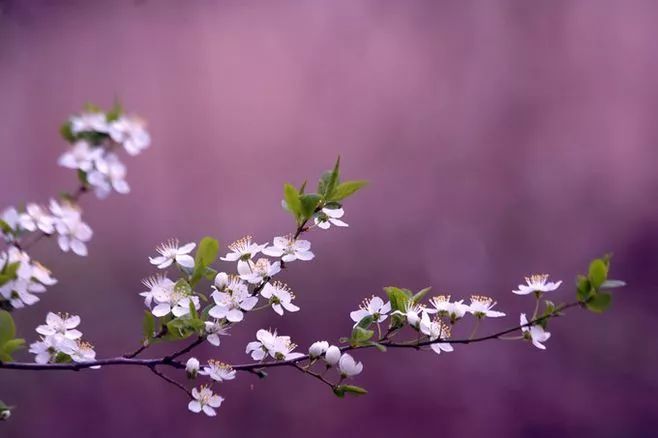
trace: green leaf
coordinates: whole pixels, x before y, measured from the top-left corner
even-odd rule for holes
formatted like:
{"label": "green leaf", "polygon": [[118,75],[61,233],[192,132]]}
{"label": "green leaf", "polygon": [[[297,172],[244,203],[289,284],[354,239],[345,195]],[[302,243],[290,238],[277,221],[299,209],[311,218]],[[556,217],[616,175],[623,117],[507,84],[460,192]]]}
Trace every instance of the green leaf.
{"label": "green leaf", "polygon": [[410,298],[402,289],[395,287],[385,287],[384,289],[389,299],[391,306],[392,311],[406,312],[407,304]]}
{"label": "green leaf", "polygon": [[82,170],[78,169],[77,174],[78,179],[82,186],[84,187],[88,187],[89,184],[88,180],[88,176],[86,172]]}
{"label": "green leaf", "polygon": [[381,352],[386,352],[387,350],[386,346],[384,346],[384,345],[374,341],[369,341],[368,344],[373,346],[378,350]]}
{"label": "green leaf", "polygon": [[68,121],[61,125],[59,130],[60,134],[67,142],[71,143],[75,142],[76,138],[72,131],[71,123],[72,122]]}
{"label": "green leaf", "polygon": [[370,339],[374,335],[374,331],[365,329],[356,325],[353,329],[350,340],[351,346],[357,346],[361,345]]}
{"label": "green leaf", "polygon": [[333,388],[334,394],[340,398],[344,398],[345,394],[351,394],[357,396],[366,395],[368,391],[364,389],[364,388],[352,385],[339,385]]}
{"label": "green leaf", "polygon": [[349,181],[342,183],[338,185],[330,198],[327,198],[327,200],[334,201],[340,201],[352,195],[357,191],[366,185],[367,185],[367,181],[361,180],[357,180],[355,181]]}
{"label": "green leaf", "polygon": [[421,290],[412,297],[412,300],[414,304],[418,304],[426,295],[431,289],[431,287],[428,287]]}
{"label": "green leaf", "polygon": [[206,275],[208,266],[215,262],[219,251],[219,244],[216,239],[209,237],[204,237],[199,243],[195,256],[195,264],[193,273],[190,281],[194,286],[198,283],[200,279]]}
{"label": "green leaf", "polygon": [[370,326],[374,321],[374,317],[372,315],[368,315],[363,318],[357,323],[357,326],[366,329],[368,329]]}
{"label": "green leaf", "polygon": [[12,279],[16,278],[16,274],[20,266],[20,262],[14,262],[9,264],[5,265],[2,271],[2,274],[7,276],[11,278]]}
{"label": "green leaf", "polygon": [[211,237],[206,236],[202,239],[199,244],[195,257],[195,263],[206,267],[214,263],[217,257],[219,250],[219,244],[217,240]]}
{"label": "green leaf", "polygon": [[605,311],[609,307],[611,303],[611,294],[607,293],[598,293],[590,298],[586,303],[587,308],[591,311],[597,313],[601,313]]}
{"label": "green leaf", "polygon": [[55,359],[55,363],[68,363],[72,362],[72,360],[71,356],[65,353],[61,352],[60,352],[56,355]]}
{"label": "green leaf", "polygon": [[299,196],[302,206],[302,219],[308,219],[313,215],[321,200],[321,196],[317,194],[307,194]]}
{"label": "green leaf", "polygon": [[592,288],[589,279],[583,275],[579,275],[577,279],[577,297],[579,302],[585,302],[589,297],[592,292]]}
{"label": "green leaf", "polygon": [[588,277],[592,287],[596,290],[598,290],[602,284],[606,281],[608,272],[608,267],[606,262],[602,259],[596,259],[592,261],[589,267]]}
{"label": "green leaf", "polygon": [[174,291],[178,293],[186,295],[190,295],[192,293],[192,289],[189,283],[185,279],[181,278],[175,283],[174,287]]}
{"label": "green leaf", "polygon": [[2,348],[3,352],[11,356],[12,353],[18,349],[23,347],[25,344],[25,340],[20,338],[16,338],[10,340],[6,342]]}
{"label": "green leaf", "polygon": [[303,211],[299,193],[295,187],[290,184],[284,184],[284,198],[287,208],[295,217],[298,222],[302,215],[302,211]]}
{"label": "green leaf", "polygon": [[122,106],[118,100],[115,100],[114,104],[111,110],[106,114],[106,118],[107,122],[113,122],[119,119],[123,113],[123,109]]}
{"label": "green leaf", "polygon": [[146,340],[150,340],[154,337],[155,329],[155,319],[153,315],[150,310],[145,310],[145,312],[142,325],[144,338]]}
{"label": "green leaf", "polygon": [[186,339],[196,333],[200,333],[205,325],[202,319],[181,317],[182,318],[176,318],[170,321],[166,324],[167,328],[167,334],[165,335],[165,339],[170,340]]}
{"label": "green leaf", "polygon": [[321,177],[318,183],[318,193],[324,197],[324,199],[331,199],[332,196],[338,185],[340,177],[340,157],[339,155],[333,169],[324,173]]}
{"label": "green leaf", "polygon": [[10,313],[4,310],[0,310],[0,346],[3,346],[9,341],[15,337],[15,325]]}

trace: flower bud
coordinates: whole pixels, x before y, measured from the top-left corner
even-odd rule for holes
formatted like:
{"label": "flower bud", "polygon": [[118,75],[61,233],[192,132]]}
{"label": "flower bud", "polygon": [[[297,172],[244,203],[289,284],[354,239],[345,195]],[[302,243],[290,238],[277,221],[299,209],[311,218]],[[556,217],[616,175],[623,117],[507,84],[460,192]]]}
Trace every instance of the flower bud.
{"label": "flower bud", "polygon": [[186,369],[185,367],[188,377],[188,378],[193,379],[197,377],[199,371],[200,365],[199,361],[195,358],[193,357],[189,359],[188,360],[186,364]]}
{"label": "flower bud", "polygon": [[361,373],[363,369],[363,364],[360,362],[356,362],[354,358],[350,354],[345,353],[340,358],[339,363],[339,367],[342,377],[351,377],[357,375]]}
{"label": "flower bud", "polygon": [[339,362],[341,355],[341,353],[338,347],[332,345],[332,346],[328,347],[325,354],[325,359],[326,363],[330,366],[334,366],[335,365]]}
{"label": "flower bud", "polygon": [[11,415],[11,411],[9,409],[5,409],[0,411],[0,421],[8,420],[9,419]]}
{"label": "flower bud", "polygon": [[329,345],[327,341],[317,341],[312,344],[309,348],[309,356],[314,359],[319,357],[326,352],[329,347]]}
{"label": "flower bud", "polygon": [[214,280],[214,283],[218,290],[224,290],[228,284],[229,283],[229,279],[227,274],[223,272],[219,272],[216,276]]}

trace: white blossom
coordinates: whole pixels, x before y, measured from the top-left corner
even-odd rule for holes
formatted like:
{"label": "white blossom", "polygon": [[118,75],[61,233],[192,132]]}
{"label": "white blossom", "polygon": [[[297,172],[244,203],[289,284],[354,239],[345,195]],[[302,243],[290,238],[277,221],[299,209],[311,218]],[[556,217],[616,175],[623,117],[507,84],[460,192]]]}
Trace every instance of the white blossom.
{"label": "white blossom", "polygon": [[311,245],[310,241],[304,240],[294,239],[293,236],[288,236],[284,237],[275,237],[273,241],[273,245],[262,250],[263,254],[273,257],[280,257],[283,262],[289,262],[298,260],[308,261],[314,259],[314,254],[310,251]]}
{"label": "white blossom", "polygon": [[198,389],[193,387],[192,392],[193,400],[188,403],[188,408],[191,412],[198,413],[202,411],[209,416],[215,416],[216,412],[214,408],[219,408],[224,400],[221,396],[214,394],[212,390],[207,386],[202,386]]}
{"label": "white blossom", "polygon": [[37,333],[45,336],[60,335],[71,340],[76,340],[82,337],[82,334],[79,330],[75,329],[81,322],[80,317],[76,315],[60,314],[56,314],[52,312],[49,312],[46,317],[46,324],[38,326],[36,329]]}
{"label": "white blossom", "polygon": [[256,335],[257,341],[249,342],[246,348],[246,353],[251,355],[252,359],[259,361],[263,360],[268,354],[276,360],[293,360],[304,356],[300,353],[291,352],[296,348],[296,344],[292,343],[289,336],[278,336],[276,331],[272,332],[264,329],[259,329]]}
{"label": "white blossom", "polygon": [[[96,353],[92,344],[78,339],[75,344],[72,350],[69,354],[74,362],[82,363],[87,362],[93,362],[96,358]],[[100,368],[100,366],[94,366],[90,368]]]}
{"label": "white blossom", "polygon": [[296,312],[300,310],[300,308],[292,303],[292,299],[294,299],[294,295],[286,285],[277,281],[272,284],[266,283],[260,293],[262,297],[269,299],[273,310],[278,314],[282,316],[284,313],[284,309],[289,312]]}
{"label": "white blossom", "polygon": [[20,229],[20,215],[15,207],[7,207],[0,215],[0,219],[10,230],[5,230],[2,228],[0,228],[0,232],[5,240],[9,242],[14,241],[14,236]]}
{"label": "white blossom", "polygon": [[163,274],[157,274],[143,280],[141,283],[149,289],[138,294],[143,297],[144,297],[146,306],[150,308],[153,301],[156,296],[163,297],[170,293],[176,284]]}
{"label": "white blossom", "polygon": [[232,262],[238,261],[238,268],[240,269],[240,265],[243,265],[241,269],[244,271],[245,267],[253,257],[265,249],[267,244],[258,245],[252,241],[252,236],[246,236],[227,246],[231,252],[227,253],[224,257],[220,257],[220,260]]}
{"label": "white blossom", "polygon": [[58,234],[58,244],[61,250],[65,252],[71,250],[76,254],[82,256],[87,256],[87,248],[85,243],[91,239],[93,233],[90,227],[82,221],[80,209],[73,204],[68,202],[58,202],[51,199],[50,204],[50,210],[54,217],[54,222],[55,228]]}
{"label": "white blossom", "polygon": [[187,360],[185,368],[188,378],[192,379],[196,377],[199,372],[200,367],[200,363],[197,358],[192,357]]}
{"label": "white blossom", "polygon": [[426,307],[422,305],[414,303],[410,298],[406,303],[404,312],[398,311],[393,312],[393,314],[398,314],[404,316],[408,324],[417,329],[420,322],[421,317],[421,313],[426,312]]}
{"label": "white blossom", "polygon": [[224,324],[218,320],[208,321],[204,323],[205,327],[204,328],[206,335],[206,339],[211,345],[218,346],[220,345],[220,336],[228,335],[228,327]]}
{"label": "white blossom", "polygon": [[327,348],[327,349],[325,353],[325,357],[324,359],[328,366],[335,366],[339,361],[341,357],[341,352],[339,348],[336,346],[332,345]]}
{"label": "white blossom", "polygon": [[20,226],[25,230],[33,232],[39,230],[46,234],[52,234],[54,231],[54,219],[51,215],[47,213],[45,209],[37,204],[31,203],[26,206],[26,211],[20,215]]}
{"label": "white blossom", "polygon": [[152,298],[156,304],[152,310],[152,314],[157,317],[162,317],[171,313],[176,317],[184,316],[190,313],[190,303],[198,310],[200,307],[199,298],[180,288],[177,288],[173,282],[171,286],[164,286],[157,290],[153,291]]}
{"label": "white blossom", "polygon": [[[216,290],[211,295],[216,305],[210,309],[209,315],[217,319],[225,318],[231,322],[239,322],[244,318],[243,311],[250,311],[257,303],[259,297],[250,295],[247,286],[236,276],[227,277],[228,282],[224,285],[224,276],[216,276],[215,286]],[[224,287],[219,289],[217,284]]]}
{"label": "white blossom", "polygon": [[30,345],[29,352],[35,354],[35,362],[41,364],[53,362],[59,353],[70,355],[74,352],[77,347],[77,343],[74,341],[59,335],[50,336],[42,337],[40,341],[35,342]]}
{"label": "white blossom", "polygon": [[525,312],[520,315],[520,323],[523,327],[521,328],[525,338],[531,340],[532,344],[536,347],[545,351],[546,346],[542,344],[550,338],[551,334],[545,331],[544,328],[539,325],[535,324],[536,325],[527,326],[528,322]]}
{"label": "white blossom", "polygon": [[363,364],[360,362],[356,362],[354,358],[347,353],[345,353],[340,357],[338,365],[342,377],[352,377],[357,375],[361,373],[363,369]]}
{"label": "white blossom", "polygon": [[478,318],[489,317],[500,317],[505,316],[505,313],[491,310],[496,304],[491,298],[483,296],[473,295],[471,298],[471,302],[469,306],[468,312],[469,312]]}
{"label": "white blossom", "polygon": [[79,140],[66,152],[58,158],[58,164],[63,167],[75,170],[80,170],[84,172],[88,172],[92,171],[97,160],[101,158],[105,152],[104,148],[100,146],[95,146],[84,140]]}
{"label": "white blossom", "polygon": [[143,122],[139,119],[123,116],[109,124],[109,134],[112,139],[123,146],[127,153],[134,156],[138,154],[149,146],[151,141],[150,135],[147,131]]}
{"label": "white blossom", "polygon": [[205,375],[218,382],[235,379],[236,375],[236,372],[231,366],[221,362],[213,360],[210,360],[207,365],[198,373],[201,375]]}
{"label": "white blossom", "polygon": [[441,342],[432,342],[437,340],[444,340],[449,338],[451,334],[451,331],[449,326],[438,319],[431,321],[427,313],[423,313],[419,327],[420,332],[428,336],[431,342],[430,347],[435,353],[439,354],[443,351],[448,352],[452,352],[454,347],[449,343]]}
{"label": "white blossom", "polygon": [[317,341],[312,344],[309,348],[309,356],[312,358],[317,358],[321,356],[326,352],[329,347],[329,343],[326,341]]}
{"label": "white blossom", "polygon": [[192,269],[194,268],[194,258],[188,254],[197,246],[194,242],[186,244],[181,247],[179,245],[179,240],[171,239],[157,246],[156,251],[161,255],[154,257],[150,257],[149,260],[151,264],[156,265],[158,269],[163,269],[169,267],[175,262],[179,265],[185,268]]}
{"label": "white blossom", "polygon": [[78,134],[84,132],[91,132],[108,133],[109,127],[107,120],[107,116],[101,112],[87,112],[74,116],[70,118],[71,128],[71,132],[74,134]]}
{"label": "white blossom", "polygon": [[450,302],[451,295],[440,295],[430,299],[430,303],[433,307],[433,309],[426,309],[426,313],[432,314],[436,313],[442,317],[448,317],[452,323],[453,323],[462,318],[469,310],[469,306],[463,303],[463,300]]}
{"label": "white blossom", "polygon": [[359,307],[359,309],[350,313],[350,316],[353,321],[358,324],[362,319],[368,316],[372,316],[375,323],[380,323],[387,319],[388,314],[391,310],[390,302],[385,303],[381,298],[373,295],[370,299],[365,299]]}
{"label": "white blossom", "polygon": [[341,208],[332,209],[328,208],[324,208],[319,212],[314,215],[314,222],[319,228],[324,229],[329,229],[331,225],[342,227],[348,227],[348,224],[339,219],[344,215],[344,210]]}
{"label": "white blossom", "polygon": [[518,286],[518,290],[514,290],[513,293],[520,295],[525,295],[533,293],[540,293],[553,291],[560,287],[563,281],[553,282],[548,282],[549,277],[546,273],[542,275],[534,275],[525,278],[526,284],[524,285],[522,284]]}
{"label": "white blossom", "polygon": [[240,278],[251,284],[259,284],[267,278],[268,279],[279,273],[281,269],[281,263],[277,261],[273,263],[269,260],[265,258],[261,258],[254,262],[249,260],[245,263],[238,263],[238,273]]}
{"label": "white blossom", "polygon": [[50,271],[37,262],[31,260],[28,254],[15,247],[10,247],[6,252],[0,252],[0,269],[4,269],[8,265],[18,264],[15,274],[15,278],[7,282],[0,286],[0,296],[9,301],[13,308],[21,308],[27,305],[35,304],[40,298],[34,294],[45,292],[47,287],[55,284],[58,281],[52,277]]}
{"label": "white blossom", "polygon": [[108,196],[113,188],[117,193],[126,194],[130,192],[130,188],[125,179],[127,172],[126,167],[115,154],[108,153],[105,157],[96,160],[96,165],[94,170],[90,171],[87,177],[89,184],[93,187],[96,194],[99,198],[104,198]]}

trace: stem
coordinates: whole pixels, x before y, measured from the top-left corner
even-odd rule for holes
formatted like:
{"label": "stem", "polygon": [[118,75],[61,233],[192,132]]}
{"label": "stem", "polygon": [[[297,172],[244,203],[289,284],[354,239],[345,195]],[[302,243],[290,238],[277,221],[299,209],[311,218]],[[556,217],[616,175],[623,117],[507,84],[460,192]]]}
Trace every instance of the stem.
{"label": "stem", "polygon": [[179,388],[183,391],[192,399],[192,395],[190,391],[180,383],[169,377],[157,370],[156,366],[151,366],[153,367],[149,367],[152,372],[164,380],[173,385]]}
{"label": "stem", "polygon": [[469,337],[469,339],[473,339],[474,338],[480,323],[481,318],[477,318],[472,331]]}

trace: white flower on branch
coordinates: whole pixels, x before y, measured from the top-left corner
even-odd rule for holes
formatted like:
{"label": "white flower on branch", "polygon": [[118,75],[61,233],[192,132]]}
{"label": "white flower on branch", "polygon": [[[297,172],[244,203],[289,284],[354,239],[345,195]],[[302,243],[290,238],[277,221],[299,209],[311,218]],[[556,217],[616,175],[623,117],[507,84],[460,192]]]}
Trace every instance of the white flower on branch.
{"label": "white flower on branch", "polygon": [[108,133],[109,129],[109,125],[105,114],[101,112],[86,112],[70,118],[71,130],[72,134],[78,134],[84,132],[89,132]]}
{"label": "white flower on branch", "polygon": [[238,273],[240,278],[251,284],[259,284],[267,278],[270,278],[277,274],[281,271],[281,263],[277,261],[273,263],[269,260],[265,258],[261,258],[254,262],[249,260],[245,263],[238,263]]}
{"label": "white flower on branch", "polygon": [[82,256],[87,256],[87,248],[85,243],[91,239],[93,233],[90,227],[82,221],[80,208],[67,201],[59,202],[51,199],[50,204],[50,210],[54,217],[54,222],[55,228],[58,234],[58,244],[61,250],[65,252],[71,250],[76,254]]}
{"label": "white flower on branch", "polygon": [[33,232],[39,230],[46,234],[52,234],[54,231],[54,219],[51,215],[47,213],[45,209],[37,204],[31,203],[26,206],[26,211],[20,215],[20,224],[23,229]]}
{"label": "white flower on branch", "polygon": [[200,363],[197,358],[192,357],[187,360],[185,368],[188,378],[192,379],[197,377],[197,375],[199,372],[200,367]]}
{"label": "white flower on branch", "polygon": [[156,247],[156,251],[161,255],[154,257],[149,257],[150,263],[157,266],[158,269],[164,269],[170,266],[175,262],[179,265],[185,268],[192,269],[194,268],[194,258],[188,254],[196,247],[196,243],[189,243],[179,247],[179,241],[175,239],[170,239]]}
{"label": "white flower on branch", "polygon": [[430,299],[430,303],[435,309],[426,309],[426,313],[432,314],[436,313],[442,317],[448,317],[452,323],[453,323],[462,318],[469,310],[469,305],[463,304],[463,300],[450,302],[451,295],[440,295]]}
{"label": "white flower on branch", "polygon": [[375,323],[380,323],[387,319],[388,314],[391,310],[390,302],[385,303],[381,298],[373,295],[370,299],[365,299],[360,306],[359,310],[354,311],[350,313],[351,319],[356,323],[357,323],[367,316],[372,316]]}
{"label": "white flower on branch", "polygon": [[89,172],[94,169],[94,165],[103,155],[106,151],[100,146],[95,146],[84,140],[79,140],[66,152],[59,157],[58,162],[59,165],[66,168],[76,170],[80,170],[84,172]]}
{"label": "white flower on branch", "polygon": [[252,242],[252,236],[247,235],[227,246],[231,252],[227,253],[225,256],[220,258],[220,260],[232,262],[238,261],[238,267],[240,271],[240,265],[243,264],[242,269],[244,272],[245,266],[243,265],[249,266],[248,264],[254,256],[261,252],[264,248],[268,247],[266,243],[261,245]]}
{"label": "white flower on branch", "polygon": [[213,380],[219,382],[235,379],[236,375],[236,371],[229,365],[215,360],[210,360],[207,364],[198,374],[207,376]]}
{"label": "white flower on branch", "polygon": [[318,358],[324,354],[327,350],[329,347],[329,343],[326,341],[317,341],[312,344],[309,348],[309,356],[313,359]]}
{"label": "white flower on branch", "polygon": [[11,280],[0,286],[0,296],[9,301],[14,308],[19,308],[36,303],[39,299],[34,293],[41,293],[46,291],[46,286],[52,286],[58,281],[52,277],[50,271],[37,262],[31,260],[28,254],[15,247],[10,247],[7,251],[0,253],[0,269],[4,269],[4,267],[11,264],[18,263],[19,265],[16,271],[16,278]]}
{"label": "white flower on branch", "polygon": [[272,332],[264,329],[259,329],[256,335],[257,340],[249,343],[246,348],[246,353],[251,355],[252,359],[259,361],[263,360],[268,354],[276,360],[291,360],[304,356],[300,353],[291,352],[296,348],[296,344],[292,343],[289,336],[278,336],[276,331]]}
{"label": "white flower on branch", "polygon": [[468,310],[473,315],[478,318],[489,317],[502,317],[506,314],[498,311],[490,310],[495,306],[496,302],[494,302],[492,298],[477,295],[473,295],[470,300],[471,300]]}
{"label": "white flower on branch", "polygon": [[145,291],[138,294],[143,297],[144,297],[146,306],[150,308],[153,301],[156,296],[166,296],[174,287],[175,283],[163,274],[158,274],[142,280],[142,284],[148,288],[148,291]]}
{"label": "white flower on branch", "polygon": [[[96,353],[92,344],[78,339],[75,344],[70,354],[73,361],[78,363],[93,362],[96,358]],[[100,366],[92,366],[91,368],[95,369],[100,368]]]}
{"label": "white flower on branch", "polygon": [[348,227],[349,225],[341,220],[340,219],[344,214],[344,210],[341,208],[332,209],[328,208],[324,208],[319,212],[314,215],[314,222],[319,228],[324,229],[329,229],[331,225],[339,227]]}
{"label": "white flower on branch", "polygon": [[3,237],[5,241],[10,242],[14,240],[15,235],[20,229],[20,215],[15,207],[7,207],[0,215],[0,220],[10,229],[5,231],[4,227],[0,228],[0,232]]}
{"label": "white flower on branch", "polygon": [[164,286],[154,291],[152,297],[156,304],[152,310],[152,314],[157,317],[162,317],[171,313],[176,317],[181,317],[190,313],[190,303],[198,310],[200,307],[199,298],[189,293],[184,289],[176,287],[174,282],[170,286],[163,284]]}
{"label": "white flower on branch", "polygon": [[348,353],[344,353],[340,358],[338,365],[342,377],[352,377],[357,375],[361,373],[363,369],[363,364],[360,362],[356,362],[354,358],[350,355]]}
{"label": "white flower on branch", "polygon": [[300,310],[300,308],[292,303],[292,301],[295,297],[291,290],[283,283],[277,281],[272,284],[269,283],[265,284],[260,294],[264,298],[269,299],[273,310],[282,317],[284,313],[284,309],[289,312],[296,312]]}
{"label": "white flower on branch", "polygon": [[273,257],[280,257],[283,262],[289,262],[297,260],[308,261],[314,259],[314,254],[310,251],[311,245],[310,241],[304,240],[294,239],[293,236],[288,236],[284,237],[275,237],[273,240],[273,245],[262,250],[263,254]]}
{"label": "white flower on branch", "polygon": [[231,322],[239,322],[244,318],[243,311],[248,311],[254,308],[258,301],[258,297],[250,294],[246,285],[236,276],[227,276],[223,272],[216,276],[214,289],[216,289],[211,295],[216,305],[210,309],[209,315],[217,319],[226,319]]}
{"label": "white flower on branch", "polygon": [[118,193],[122,194],[126,194],[130,192],[130,188],[125,179],[127,173],[126,166],[120,160],[117,155],[109,153],[104,157],[96,160],[96,165],[94,170],[90,171],[87,177],[89,184],[93,187],[96,194],[101,199],[107,197],[113,189]]}
{"label": "white flower on branch", "polygon": [[136,118],[123,116],[111,123],[108,130],[111,139],[123,146],[127,153],[134,156],[138,154],[150,145],[151,138],[142,121]]}
{"label": "white flower on branch", "polygon": [[54,362],[59,353],[70,355],[74,352],[77,346],[76,342],[60,335],[42,337],[40,341],[35,342],[30,345],[29,352],[35,354],[35,363],[44,364]]}
{"label": "white flower on branch", "polygon": [[417,329],[420,322],[421,317],[421,313],[426,312],[426,307],[420,304],[414,303],[413,300],[408,300],[405,306],[404,312],[398,311],[393,312],[393,314],[398,314],[404,316],[408,324]]}
{"label": "white flower on branch", "polygon": [[214,394],[212,390],[207,386],[203,385],[198,389],[193,387],[192,392],[193,400],[188,403],[188,408],[191,412],[198,413],[202,411],[209,416],[215,416],[216,412],[214,408],[219,408],[224,400],[221,396]]}
{"label": "white flower on branch", "polygon": [[218,346],[220,345],[220,336],[228,335],[228,327],[224,324],[218,320],[208,321],[204,323],[205,327],[204,328],[206,335],[206,339],[211,345]]}
{"label": "white flower on branch", "polygon": [[539,293],[550,292],[555,290],[560,287],[563,281],[553,282],[548,282],[549,275],[545,274],[540,275],[532,275],[529,277],[525,277],[526,284],[524,285],[522,284],[518,286],[518,290],[514,290],[513,293],[520,295],[525,295],[533,293]]}
{"label": "white flower on branch", "polygon": [[46,324],[38,326],[36,329],[37,333],[46,336],[60,335],[71,340],[76,340],[82,337],[82,333],[75,328],[79,325],[81,321],[80,317],[76,315],[60,314],[56,314],[52,312],[49,312],[46,317]]}
{"label": "white flower on branch", "polygon": [[546,342],[550,338],[551,334],[545,331],[543,327],[535,324],[527,327],[528,321],[525,313],[520,314],[520,323],[523,327],[522,328],[522,332],[525,338],[531,340],[532,344],[536,347],[545,351],[546,347],[542,343]]}
{"label": "white flower on branch", "polygon": [[333,345],[328,347],[325,353],[325,362],[326,362],[328,366],[335,366],[339,361],[341,357],[341,353],[340,349],[336,346]]}
{"label": "white flower on branch", "polygon": [[[427,313],[423,313],[419,328],[421,332],[429,337],[430,341],[443,340],[447,339],[451,336],[451,331],[449,326],[438,319],[431,321]],[[443,351],[448,352],[452,352],[454,347],[449,343],[435,342],[430,344],[430,348],[436,353],[439,354]]]}

